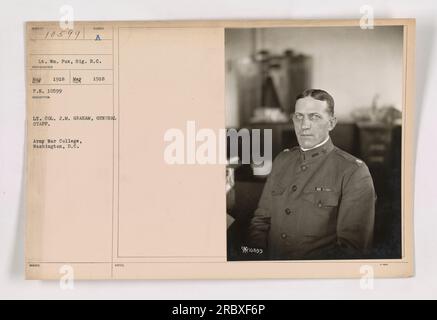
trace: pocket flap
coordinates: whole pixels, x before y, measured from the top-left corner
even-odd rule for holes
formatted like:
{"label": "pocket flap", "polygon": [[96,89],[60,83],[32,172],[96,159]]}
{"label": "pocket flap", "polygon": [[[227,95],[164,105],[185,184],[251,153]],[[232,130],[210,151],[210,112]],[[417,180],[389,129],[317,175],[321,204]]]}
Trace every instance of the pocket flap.
{"label": "pocket flap", "polygon": [[272,187],[272,189],[271,194],[274,195],[282,195],[284,193],[285,189],[285,188],[279,185],[276,185]]}
{"label": "pocket flap", "polygon": [[307,200],[315,204],[316,206],[321,207],[334,207],[338,206],[339,200],[339,193],[334,191],[312,191],[310,192],[304,192],[304,193],[303,197]]}

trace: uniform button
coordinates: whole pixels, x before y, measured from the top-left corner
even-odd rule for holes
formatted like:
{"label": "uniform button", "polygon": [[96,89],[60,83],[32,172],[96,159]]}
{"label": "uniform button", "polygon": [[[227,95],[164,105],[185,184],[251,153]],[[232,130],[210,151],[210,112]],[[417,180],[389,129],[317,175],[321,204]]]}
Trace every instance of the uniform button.
{"label": "uniform button", "polygon": [[289,215],[293,213],[291,209],[287,208],[286,207],[285,212],[288,216]]}
{"label": "uniform button", "polygon": [[295,185],[292,186],[292,190],[294,193],[297,189],[297,186]]}
{"label": "uniform button", "polygon": [[287,238],[287,234],[283,233],[281,235],[282,240],[283,239]]}
{"label": "uniform button", "polygon": [[318,204],[317,204],[320,209],[323,205],[321,201],[319,201]]}
{"label": "uniform button", "polygon": [[301,168],[304,172],[308,167],[306,165],[302,165]]}

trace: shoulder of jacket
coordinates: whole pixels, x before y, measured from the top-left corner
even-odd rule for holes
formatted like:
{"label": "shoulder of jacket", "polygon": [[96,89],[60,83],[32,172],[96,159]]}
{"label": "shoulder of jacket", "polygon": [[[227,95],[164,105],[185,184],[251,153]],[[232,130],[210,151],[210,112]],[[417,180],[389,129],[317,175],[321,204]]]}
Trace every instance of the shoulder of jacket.
{"label": "shoulder of jacket", "polygon": [[280,153],[291,153],[295,152],[299,150],[299,146],[295,146],[291,148],[287,148],[285,149]]}
{"label": "shoulder of jacket", "polygon": [[293,146],[295,147],[284,149],[280,154],[280,155],[287,156],[293,156],[297,155],[299,150],[299,146]]}
{"label": "shoulder of jacket", "polygon": [[364,162],[360,159],[336,147],[334,150],[334,152],[339,158],[348,163],[357,166],[357,167],[366,166]]}
{"label": "shoulder of jacket", "polygon": [[289,149],[285,149],[278,154],[275,159],[275,161],[285,161],[294,157],[298,154],[299,147],[297,146]]}

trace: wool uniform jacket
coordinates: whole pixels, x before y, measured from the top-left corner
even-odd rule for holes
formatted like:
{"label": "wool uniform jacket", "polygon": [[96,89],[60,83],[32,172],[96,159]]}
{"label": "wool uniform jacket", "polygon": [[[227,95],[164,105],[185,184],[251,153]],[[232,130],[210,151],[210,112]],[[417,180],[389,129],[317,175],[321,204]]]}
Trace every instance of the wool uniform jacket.
{"label": "wool uniform jacket", "polygon": [[309,151],[303,151],[298,147],[281,152],[274,160],[273,167],[265,185],[249,229],[249,243],[252,247],[261,248],[265,251],[270,259],[332,259],[364,257],[371,247],[373,234],[376,196],[372,178],[368,169],[364,162],[334,146],[330,138],[325,144]]}

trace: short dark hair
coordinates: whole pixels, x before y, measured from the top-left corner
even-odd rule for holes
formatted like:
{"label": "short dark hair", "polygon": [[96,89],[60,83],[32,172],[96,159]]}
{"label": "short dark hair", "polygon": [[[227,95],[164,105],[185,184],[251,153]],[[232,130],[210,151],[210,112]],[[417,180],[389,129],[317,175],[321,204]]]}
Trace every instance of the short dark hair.
{"label": "short dark hair", "polygon": [[296,101],[302,98],[309,97],[311,97],[317,100],[322,101],[326,101],[327,103],[327,109],[328,113],[332,116],[334,115],[334,100],[332,96],[327,92],[323,90],[319,89],[307,89],[296,97]]}

